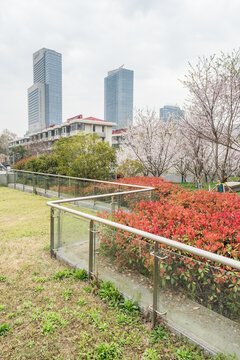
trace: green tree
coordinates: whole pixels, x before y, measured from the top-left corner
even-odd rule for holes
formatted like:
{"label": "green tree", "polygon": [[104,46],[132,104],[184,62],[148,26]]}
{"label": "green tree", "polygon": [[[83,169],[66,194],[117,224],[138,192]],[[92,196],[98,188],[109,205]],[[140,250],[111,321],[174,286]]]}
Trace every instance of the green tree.
{"label": "green tree", "polygon": [[144,168],[140,161],[132,159],[125,159],[117,169],[117,172],[121,173],[125,176],[123,177],[133,177],[142,175],[144,172]]}
{"label": "green tree", "polygon": [[11,155],[13,160],[12,161],[14,164],[20,160],[25,158],[29,156],[28,150],[22,145],[20,145],[11,149],[10,154]]}
{"label": "green tree", "polygon": [[56,157],[58,165],[58,173],[62,175],[74,176],[95,179],[108,179],[116,162],[116,158],[115,149],[111,147],[108,143],[104,142],[95,134],[83,134],[73,136],[67,139],[62,138],[53,145],[53,152]]}

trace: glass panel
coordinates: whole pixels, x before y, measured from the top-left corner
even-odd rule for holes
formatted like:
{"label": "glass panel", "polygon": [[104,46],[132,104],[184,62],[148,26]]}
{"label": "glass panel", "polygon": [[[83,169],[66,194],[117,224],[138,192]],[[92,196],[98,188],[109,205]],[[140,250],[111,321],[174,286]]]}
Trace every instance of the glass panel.
{"label": "glass panel", "polygon": [[55,248],[57,249],[56,256],[67,262],[71,265],[75,267],[82,268],[88,270],[89,244],[89,220],[82,218],[76,217],[72,214],[61,212],[60,221],[58,217],[56,224],[57,231],[56,229]]}
{"label": "glass panel", "polygon": [[19,172],[18,172],[16,176],[16,184],[17,182],[16,188],[19,190],[23,190],[23,173]]}
{"label": "glass panel", "polygon": [[152,291],[153,257],[151,253],[153,250],[153,245],[145,241],[138,237],[126,232],[115,230],[107,226],[99,224],[95,226],[95,272],[96,276],[103,280],[113,282],[118,289],[127,297],[137,301],[140,306],[146,308],[151,304],[153,296]]}
{"label": "glass panel", "polygon": [[214,348],[231,353],[235,352],[240,354],[240,274],[234,273],[215,266],[207,262],[205,263],[172,251],[168,251],[159,246],[159,255],[163,260],[159,259],[158,309],[159,312],[167,311],[166,318],[170,323],[173,323],[183,332],[203,343],[209,344]]}
{"label": "glass panel", "polygon": [[71,179],[67,178],[61,178],[60,176],[59,181],[60,183],[61,197],[65,198],[69,198],[74,197],[74,187],[72,183]]}
{"label": "glass panel", "polygon": [[47,190],[48,197],[49,196],[55,198],[59,197],[58,196],[58,178],[54,176],[47,176],[46,186]]}

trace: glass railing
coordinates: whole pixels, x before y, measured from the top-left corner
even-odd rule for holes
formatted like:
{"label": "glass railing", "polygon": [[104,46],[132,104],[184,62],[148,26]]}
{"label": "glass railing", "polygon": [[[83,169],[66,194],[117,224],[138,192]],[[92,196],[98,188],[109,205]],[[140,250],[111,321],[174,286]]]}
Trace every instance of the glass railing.
{"label": "glass railing", "polygon": [[107,194],[128,191],[133,191],[139,189],[143,189],[144,187],[134,185],[120,184],[116,182],[102,181],[98,180],[78,178],[51,174],[39,173],[21,170],[12,170],[6,173],[7,182],[8,186],[15,189],[53,198],[72,198],[83,197],[95,195]]}
{"label": "glass railing", "polygon": [[136,229],[134,222],[129,227],[115,222],[116,214],[121,215],[132,212],[136,203],[142,200],[150,200],[153,196],[149,190],[144,192],[112,194],[101,196],[91,196],[83,199],[71,200],[71,205],[65,200],[54,201],[49,204],[57,215],[60,209],[60,223],[58,227],[60,234],[60,242],[58,234],[54,242],[53,254],[73,266],[79,268],[84,268],[97,279],[111,281],[128,298],[135,300],[146,312],[151,312],[154,323],[160,318],[179,332],[187,336],[213,353],[223,352],[240,354],[240,262],[227,258]]}

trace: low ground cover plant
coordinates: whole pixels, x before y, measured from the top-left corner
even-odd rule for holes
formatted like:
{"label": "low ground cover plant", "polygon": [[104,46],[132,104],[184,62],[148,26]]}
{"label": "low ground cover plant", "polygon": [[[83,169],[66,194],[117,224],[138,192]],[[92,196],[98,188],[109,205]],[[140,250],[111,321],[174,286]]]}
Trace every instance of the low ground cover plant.
{"label": "low ground cover plant", "polygon": [[[110,215],[106,213],[100,215],[122,224],[137,228],[158,235],[238,260],[240,260],[240,198],[237,194],[208,192],[206,191],[190,192],[172,184],[164,181],[160,178],[135,178],[119,179],[125,183],[149,186],[155,186],[153,200],[132,202],[129,212],[122,209],[116,210]],[[232,269],[207,262],[206,260],[171,250],[163,245],[159,245],[159,251],[167,255],[167,259],[161,263],[159,273],[161,286],[176,289],[202,304],[220,313],[236,320],[240,320],[240,272]],[[153,257],[149,254],[153,249],[150,241],[137,236],[133,236],[126,232],[118,232],[102,227],[101,232],[101,251],[112,258],[118,265],[136,270],[145,275],[151,276],[153,268]]]}

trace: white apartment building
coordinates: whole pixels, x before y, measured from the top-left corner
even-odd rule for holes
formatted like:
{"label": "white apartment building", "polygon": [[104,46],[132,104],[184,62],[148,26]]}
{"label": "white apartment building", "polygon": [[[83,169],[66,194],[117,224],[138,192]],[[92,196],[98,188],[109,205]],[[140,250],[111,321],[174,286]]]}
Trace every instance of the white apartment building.
{"label": "white apartment building", "polygon": [[64,122],[60,125],[52,125],[48,127],[43,130],[15,140],[9,143],[9,149],[13,148],[20,145],[24,145],[28,148],[32,144],[38,144],[39,146],[42,144],[50,150],[54,142],[58,140],[62,137],[68,138],[77,134],[81,131],[88,133],[97,134],[103,141],[108,142],[112,147],[112,127],[116,125],[115,123],[99,119],[92,117],[83,118],[82,114],[71,118]]}

